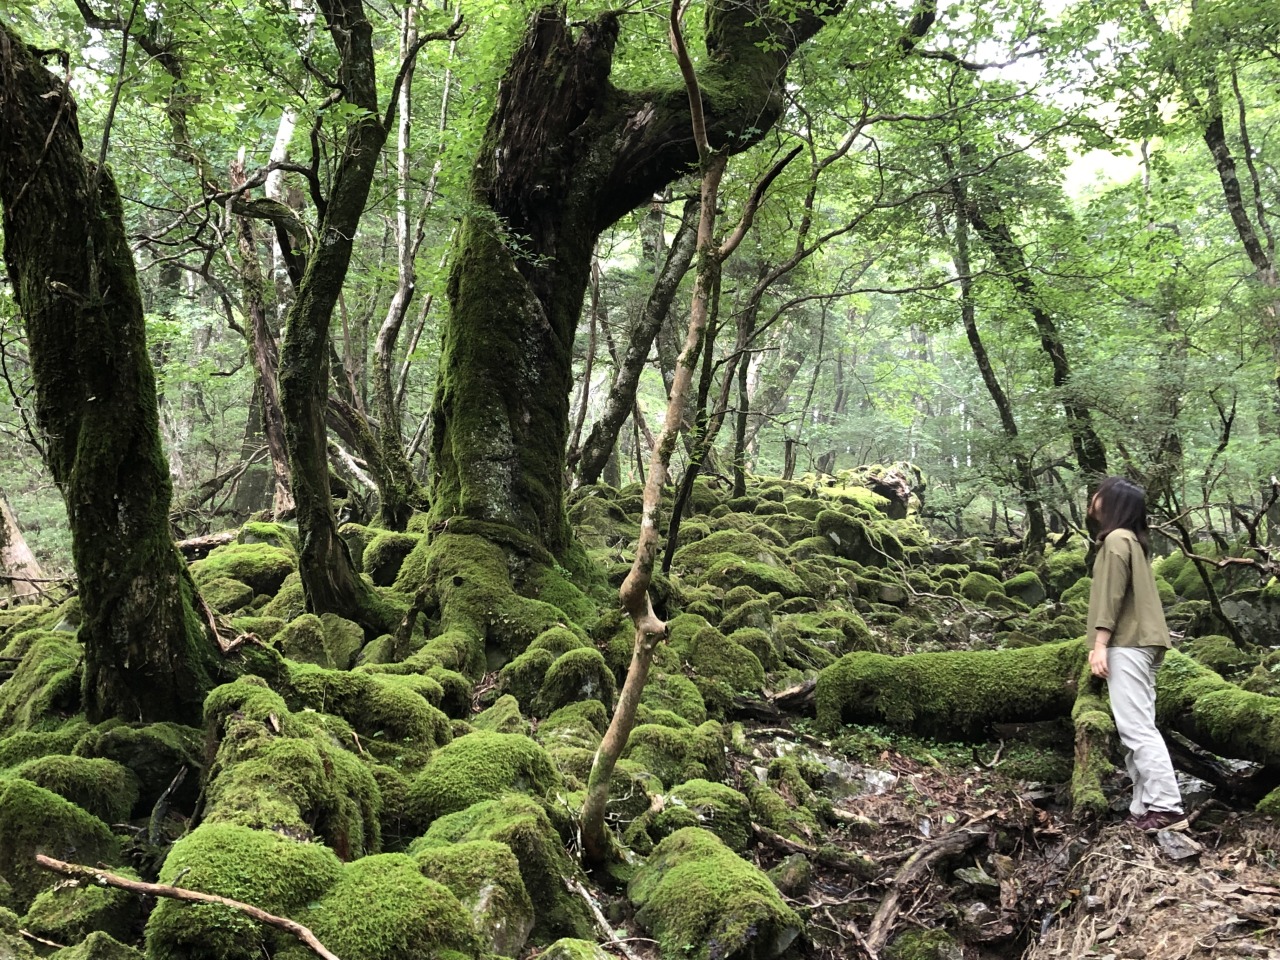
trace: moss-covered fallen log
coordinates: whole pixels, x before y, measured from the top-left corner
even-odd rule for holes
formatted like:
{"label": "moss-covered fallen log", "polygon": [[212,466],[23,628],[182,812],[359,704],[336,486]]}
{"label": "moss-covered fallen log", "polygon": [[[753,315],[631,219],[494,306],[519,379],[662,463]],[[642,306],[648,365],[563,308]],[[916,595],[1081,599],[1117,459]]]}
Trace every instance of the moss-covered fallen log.
{"label": "moss-covered fallen log", "polygon": [[[818,674],[815,696],[818,726],[830,733],[846,722],[878,723],[919,734],[944,738],[975,738],[985,735],[993,724],[1071,718],[1075,729],[1075,771],[1072,784],[1073,807],[1077,815],[1100,813],[1105,807],[1100,778],[1109,770],[1115,732],[1105,694],[1090,681],[1082,640],[1009,650],[931,653],[899,657],[870,653],[851,653]],[[1157,677],[1157,721],[1165,730],[1175,730],[1217,754],[1258,763],[1268,787],[1280,781],[1280,699],[1245,691],[1180,653],[1171,650]],[[1273,790],[1258,806],[1265,812],[1280,810],[1280,790]]]}

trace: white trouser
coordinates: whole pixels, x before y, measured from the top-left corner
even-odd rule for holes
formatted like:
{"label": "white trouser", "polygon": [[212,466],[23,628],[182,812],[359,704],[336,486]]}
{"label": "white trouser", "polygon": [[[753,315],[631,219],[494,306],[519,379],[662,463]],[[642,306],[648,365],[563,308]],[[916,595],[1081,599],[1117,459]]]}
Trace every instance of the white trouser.
{"label": "white trouser", "polygon": [[1130,812],[1140,817],[1150,810],[1182,812],[1181,797],[1166,744],[1155,723],[1155,675],[1165,650],[1158,647],[1112,647],[1108,648],[1109,694],[1111,708],[1119,736],[1124,747],[1126,767],[1133,782],[1133,793]]}

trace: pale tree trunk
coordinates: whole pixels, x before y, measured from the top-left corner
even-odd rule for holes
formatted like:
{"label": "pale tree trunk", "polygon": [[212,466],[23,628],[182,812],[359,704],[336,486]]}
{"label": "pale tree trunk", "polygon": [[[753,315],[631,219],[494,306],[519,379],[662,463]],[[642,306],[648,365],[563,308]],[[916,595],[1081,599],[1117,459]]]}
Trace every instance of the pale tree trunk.
{"label": "pale tree trunk", "polygon": [[7,498],[0,491],[0,608],[10,601],[18,603],[38,600],[42,593],[41,583],[45,580],[45,575],[39,563],[27,543]]}

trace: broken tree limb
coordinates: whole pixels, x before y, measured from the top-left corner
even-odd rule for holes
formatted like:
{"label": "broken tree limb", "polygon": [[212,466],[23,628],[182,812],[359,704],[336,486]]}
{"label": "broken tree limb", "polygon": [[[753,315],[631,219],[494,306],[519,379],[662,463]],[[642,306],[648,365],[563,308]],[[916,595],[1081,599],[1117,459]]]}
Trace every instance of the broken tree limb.
{"label": "broken tree limb", "polygon": [[930,869],[937,860],[963,853],[986,836],[988,831],[961,828],[921,845],[911,856],[892,879],[887,892],[872,920],[866,939],[867,953],[876,958],[887,943],[900,909],[899,904],[904,891]]}
{"label": "broken tree limb", "polygon": [[136,881],[96,868],[62,861],[37,853],[36,860],[41,867],[65,876],[114,887],[139,894],[163,897],[189,902],[218,904],[238,911],[260,922],[293,935],[322,960],[340,960],[337,956],[327,949],[308,928],[292,920],[270,914],[258,907],[218,895],[167,885]]}

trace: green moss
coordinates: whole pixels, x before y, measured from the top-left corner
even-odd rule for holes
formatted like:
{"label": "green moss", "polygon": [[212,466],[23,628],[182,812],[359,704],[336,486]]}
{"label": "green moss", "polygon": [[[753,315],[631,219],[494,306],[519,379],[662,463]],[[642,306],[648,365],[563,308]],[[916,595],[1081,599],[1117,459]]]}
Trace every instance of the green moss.
{"label": "green moss", "polygon": [[143,724],[126,724],[113,719],[84,733],[74,747],[76,756],[111,760],[131,771],[137,778],[140,791],[137,808],[149,811],[182,768],[189,770],[181,788],[171,799],[175,809],[189,810],[195,799],[204,766],[203,757],[203,732],[195,728],[169,723]]}
{"label": "green moss", "polygon": [[1257,662],[1257,657],[1242,650],[1228,637],[1216,635],[1194,638],[1182,647],[1181,652],[1216,673],[1227,678],[1240,676],[1252,670]]}
{"label": "green moss", "polygon": [[37,867],[34,858],[37,853],[46,853],[60,858],[73,849],[82,863],[114,862],[118,854],[118,841],[102,821],[54,793],[25,780],[11,777],[0,781],[0,873],[10,884],[14,904],[25,910],[39,892],[56,884],[57,876]]}
{"label": "green moss", "polygon": [[543,808],[531,798],[509,794],[496,799],[483,802],[434,821],[425,835],[409,849],[415,857],[425,851],[471,841],[488,841],[503,844],[509,848],[519,863],[520,874],[533,903],[535,912],[534,938],[545,941],[562,936],[592,936],[593,927],[584,904],[564,887],[564,878],[577,875],[577,868],[567,855],[556,831]]}
{"label": "green moss", "polygon": [[409,821],[424,828],[439,817],[465,809],[473,804],[491,799],[507,791],[519,791],[544,796],[559,784],[561,778],[542,747],[523,736],[478,731],[460,738],[438,751],[414,780],[406,797],[406,813]]}
{"label": "green moss", "polygon": [[869,567],[882,567],[892,560],[901,560],[903,556],[903,546],[887,525],[873,520],[866,514],[855,511],[831,509],[825,510],[818,515],[816,522],[818,534],[831,542],[837,556],[863,564]]}
{"label": "green moss", "polygon": [[[180,879],[181,886],[250,903],[276,915],[298,914],[310,903],[320,899],[342,876],[341,864],[331,850],[321,845],[301,843],[270,833],[227,824],[203,824],[173,845],[160,871],[159,881],[172,884]],[[213,904],[186,904],[166,899],[158,902],[146,926],[147,954],[150,960],[258,960],[280,943],[289,941],[288,935],[260,925],[237,910]]]}
{"label": "green moss", "polygon": [[424,875],[448,888],[468,912],[487,952],[510,957],[518,956],[534,926],[534,908],[520,873],[520,865],[508,846],[491,840],[477,840],[445,846],[422,848],[413,856]]}
{"label": "green moss", "polygon": [[529,645],[528,650],[540,649],[548,651],[557,657],[571,650],[584,648],[590,645],[577,633],[563,626],[557,625],[537,636]]}
{"label": "green moss", "polygon": [[547,673],[556,659],[556,655],[548,649],[536,648],[526,651],[502,667],[499,672],[497,689],[499,693],[513,696],[524,710],[534,713],[534,704],[542,688]]}
{"label": "green moss", "polygon": [[745,560],[777,566],[779,562],[776,549],[763,541],[756,534],[734,529],[718,530],[699,540],[687,543],[679,548],[673,558],[673,568],[681,571],[688,575],[696,571],[707,571],[722,555],[733,555]]}
{"label": "green moss", "polygon": [[651,842],[656,843],[679,830],[691,826],[701,827],[714,833],[732,850],[738,853],[745,852],[750,840],[751,811],[747,797],[728,786],[701,779],[695,779],[679,785],[670,791],[661,810],[656,812],[647,812],[637,823],[645,832]]}
{"label": "green moss", "polygon": [[771,671],[778,669],[782,663],[778,649],[769,633],[762,629],[744,627],[734,631],[728,636],[729,641],[751,652],[759,661],[764,670]]}
{"label": "green moss", "polygon": [[264,543],[233,543],[216,548],[203,559],[191,564],[191,573],[199,587],[218,578],[228,578],[240,581],[251,587],[255,594],[275,594],[281,587],[286,577],[297,570],[298,560],[294,551]]}
{"label": "green moss", "polygon": [[0,729],[11,734],[18,731],[46,729],[59,726],[70,716],[80,712],[80,694],[82,649],[72,638],[63,632],[29,631],[25,650],[11,677],[0,685]]}
{"label": "green moss", "polygon": [[802,921],[786,904],[763,872],[735,855],[713,834],[697,828],[682,829],[664,840],[637,872],[628,889],[629,898],[638,906],[637,919],[654,934],[664,955],[692,957],[698,960],[717,958],[773,957],[783,952],[803,931]]}
{"label": "green moss", "polygon": [[537,734],[539,741],[549,748],[567,746],[594,750],[598,745],[608,725],[609,720],[603,704],[594,699],[570,704],[557,710],[539,724]]}
{"label": "green moss", "polygon": [[773,626],[773,613],[770,603],[757,595],[752,599],[747,600],[731,608],[724,616],[720,623],[720,628],[726,635],[743,628],[755,628],[771,633]]}
{"label": "green moss", "polygon": [[378,533],[368,541],[363,554],[362,565],[363,572],[369,575],[375,585],[382,587],[392,586],[396,581],[403,563],[423,538],[415,534],[384,531]]}
{"label": "green moss", "polygon": [[250,521],[241,527],[237,535],[237,542],[243,544],[263,543],[290,551],[297,556],[300,552],[300,539],[296,527],[274,522]]}
{"label": "green moss", "polygon": [[964,578],[959,587],[961,595],[974,602],[984,602],[989,593],[994,592],[1002,596],[1004,595],[1004,588],[1000,581],[992,576],[975,571],[970,573]]}
{"label": "green moss", "polygon": [[[289,622],[275,637],[274,644],[285,656],[292,660],[332,668],[334,664],[326,648],[324,629],[319,617],[314,614],[307,613]],[[343,669],[350,665],[346,664]]]}
{"label": "green moss", "polygon": [[760,690],[764,683],[764,670],[759,660],[752,652],[730,640],[713,627],[704,627],[691,637],[675,636],[670,641],[672,649],[677,652],[692,674],[692,678],[709,710],[718,714],[723,712],[731,705],[735,694]]}
{"label": "green moss", "polygon": [[5,769],[35,758],[49,755],[70,753],[79,739],[90,729],[88,722],[81,716],[69,720],[59,727],[48,731],[16,733],[0,739],[0,769]]}
{"label": "green moss", "polygon": [[612,960],[611,956],[593,942],[574,938],[563,938],[556,941],[538,954],[539,960]]}
{"label": "green moss", "polygon": [[254,598],[254,589],[241,581],[226,577],[215,577],[200,585],[200,597],[215,611],[224,614],[232,614],[249,605]]}
{"label": "green moss", "polygon": [[1072,605],[1081,610],[1087,609],[1092,582],[1091,577],[1085,576],[1079,579],[1062,593],[1060,598],[1062,603]]}
{"label": "green moss", "polygon": [[632,732],[624,752],[625,758],[633,760],[655,775],[666,785],[672,785],[695,779],[721,780],[725,771],[725,741],[721,726],[713,721],[709,721],[691,730],[682,730],[655,724],[640,724]]}
{"label": "green moss", "polygon": [[795,573],[788,569],[768,563],[750,561],[731,554],[721,554],[709,559],[703,582],[726,591],[739,586],[749,586],[761,593],[777,592],[786,597],[800,596],[806,592],[805,584]]}
{"label": "green moss", "polygon": [[364,552],[369,542],[380,532],[364,525],[349,522],[342,524],[339,528],[339,535],[346,545],[357,573],[364,571],[363,558]]}
{"label": "green moss", "polygon": [[1043,579],[1051,597],[1058,598],[1079,579],[1087,575],[1086,558],[1086,545],[1080,545],[1059,549],[1050,547],[1046,551],[1044,559],[1044,575]]}
{"label": "green moss", "polygon": [[139,782],[134,773],[116,762],[105,759],[91,759],[77,756],[53,755],[30,760],[13,769],[12,774],[36,784],[61,796],[107,823],[115,823],[129,818],[139,798]]}
{"label": "green moss", "polygon": [[[414,858],[401,854],[385,854],[365,858],[346,866],[336,885],[317,903],[298,913],[300,918],[332,952],[346,960],[422,960],[428,958],[455,960],[480,957],[481,949],[467,911],[447,887],[422,875]],[[289,957],[309,956],[299,948],[292,948]]]}
{"label": "green moss", "polygon": [[851,653],[819,674],[816,693],[818,727],[833,732],[843,722],[880,722],[925,734],[946,737],[977,735],[995,721],[1049,719],[1068,715],[1074,700],[1067,678],[1074,678],[1085,655],[1084,643],[1076,641],[1015,650],[926,653],[897,658],[873,653]]}
{"label": "green moss", "polygon": [[449,742],[452,738],[447,715],[427,701],[416,677],[327,670],[308,665],[297,665],[291,671],[287,698],[291,709],[309,709],[336,714],[347,720],[363,738],[364,747],[384,762],[416,765],[433,749]]}
{"label": "green moss", "polygon": [[1116,728],[1108,704],[1101,692],[1099,684],[1090,677],[1087,667],[1082,667],[1078,682],[1084,685],[1073,706],[1072,718],[1075,729],[1076,748],[1072,776],[1072,814],[1078,818],[1091,818],[1103,816],[1108,806],[1108,801],[1103,789],[1103,782],[1113,769],[1106,745],[1115,742]]}
{"label": "green moss", "polygon": [[51,955],[52,960],[142,960],[144,955],[137,950],[120,942],[105,932],[93,932],[79,944],[59,950]]}
{"label": "green moss", "polygon": [[949,960],[959,948],[954,938],[944,930],[921,930],[909,929],[898,935],[884,952],[885,960]]}
{"label": "green moss", "polygon": [[269,642],[285,627],[285,621],[275,617],[253,616],[232,617],[231,623],[236,630],[242,633],[252,633],[265,642]]}
{"label": "green moss", "polygon": [[[95,931],[101,931],[123,941],[133,938],[134,927],[142,917],[142,904],[137,894],[109,886],[83,883],[76,885],[59,886],[42,892],[36,896],[22,922],[23,928],[41,938],[62,944],[79,943]],[[126,866],[112,871],[131,879],[139,879],[135,872]]]}
{"label": "green moss", "polygon": [[287,622],[295,619],[307,612],[304,591],[299,575],[295,573],[288,576],[275,593],[274,597],[259,612],[261,616],[275,618]]}
{"label": "green moss", "polygon": [[507,695],[502,697],[490,707],[471,719],[471,724],[474,729],[498,733],[528,735],[529,725],[521,715],[518,704],[514,697]]}
{"label": "green moss", "polygon": [[815,813],[792,797],[784,798],[773,785],[751,781],[744,786],[751,810],[752,818],[785,837],[808,843],[820,833]]}
{"label": "green moss", "polygon": [[543,717],[572,702],[590,699],[599,701],[611,709],[617,691],[615,680],[601,653],[594,646],[567,651],[556,658],[546,672],[542,685],[534,700],[534,712]]}
{"label": "green moss", "polygon": [[1018,574],[1008,580],[1004,584],[1004,592],[1008,595],[1032,606],[1037,605],[1045,600],[1047,596],[1047,592],[1042,582],[1035,572],[1028,570]]}

